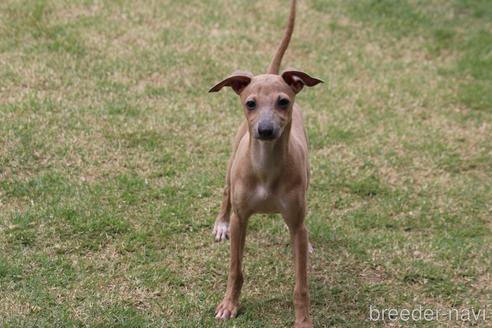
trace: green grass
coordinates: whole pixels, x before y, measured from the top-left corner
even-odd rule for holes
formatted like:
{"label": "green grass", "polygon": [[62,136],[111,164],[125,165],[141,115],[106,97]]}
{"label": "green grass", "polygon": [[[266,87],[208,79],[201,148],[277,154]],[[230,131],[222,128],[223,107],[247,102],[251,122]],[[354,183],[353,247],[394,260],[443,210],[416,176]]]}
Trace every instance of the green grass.
{"label": "green grass", "polygon": [[[237,68],[262,73],[281,35],[287,15],[286,1],[67,1],[8,1],[0,3],[0,326],[5,327],[207,327],[283,327],[293,324],[292,288],[294,283],[289,236],[279,216],[256,216],[250,222],[245,259],[245,281],[239,318],[231,322],[216,324],[212,314],[225,289],[229,243],[214,244],[210,230],[219,207],[230,142],[243,116],[234,93],[207,94],[208,87]],[[479,308],[492,310],[492,202],[492,6],[490,0],[377,1],[300,0],[296,32],[284,61],[285,66],[297,67],[325,80],[325,84],[302,92],[297,99],[304,111],[309,138],[312,175],[307,223],[315,250],[310,262],[311,313],[316,327],[362,327],[386,325],[368,321],[370,305],[386,308]],[[400,322],[409,326],[447,327],[461,322]],[[492,312],[487,322],[479,322],[477,327],[492,327]]]}

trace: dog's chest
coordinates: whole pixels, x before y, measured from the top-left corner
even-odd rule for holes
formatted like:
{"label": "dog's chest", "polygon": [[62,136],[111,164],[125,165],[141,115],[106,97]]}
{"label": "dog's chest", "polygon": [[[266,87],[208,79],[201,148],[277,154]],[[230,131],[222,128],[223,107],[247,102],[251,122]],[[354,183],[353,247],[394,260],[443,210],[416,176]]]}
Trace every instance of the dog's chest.
{"label": "dog's chest", "polygon": [[254,212],[263,213],[281,212],[283,208],[282,198],[278,190],[269,185],[265,183],[258,183],[252,191],[249,198],[248,205]]}

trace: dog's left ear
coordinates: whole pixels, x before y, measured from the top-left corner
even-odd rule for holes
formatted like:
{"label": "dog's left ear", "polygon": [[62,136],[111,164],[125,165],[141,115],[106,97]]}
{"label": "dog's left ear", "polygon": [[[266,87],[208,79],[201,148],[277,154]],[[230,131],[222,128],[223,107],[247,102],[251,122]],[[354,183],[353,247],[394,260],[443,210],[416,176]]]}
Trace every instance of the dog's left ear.
{"label": "dog's left ear", "polygon": [[223,80],[212,87],[208,92],[217,92],[221,90],[224,86],[230,87],[239,95],[244,88],[250,83],[253,77],[253,73],[241,71],[236,71],[228,77]]}
{"label": "dog's left ear", "polygon": [[312,77],[304,72],[292,69],[284,70],[281,75],[285,82],[290,85],[293,90],[296,94],[302,90],[305,85],[311,87],[323,82],[322,80]]}

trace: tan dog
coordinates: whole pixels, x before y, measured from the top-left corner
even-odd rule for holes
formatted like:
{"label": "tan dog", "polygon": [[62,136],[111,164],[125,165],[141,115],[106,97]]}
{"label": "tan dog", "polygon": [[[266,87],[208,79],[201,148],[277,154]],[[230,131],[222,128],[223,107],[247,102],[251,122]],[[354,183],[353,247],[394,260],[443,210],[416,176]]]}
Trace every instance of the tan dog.
{"label": "tan dog", "polygon": [[[313,327],[309,315],[309,298],[307,278],[308,234],[304,224],[306,209],[306,196],[309,180],[308,151],[307,140],[301,111],[294,102],[296,94],[305,86],[313,86],[323,81],[296,70],[288,70],[278,75],[280,63],[289,43],[294,28],[296,1],[292,0],[287,30],[275,54],[266,74],[255,76],[246,72],[236,72],[211,88],[209,92],[217,92],[225,86],[231,87],[240,97],[246,118],[240,127],[235,137],[233,153],[229,161],[221,209],[213,229],[216,241],[220,241],[230,237],[230,268],[226,292],[223,301],[216,307],[216,318],[225,319],[236,317],[238,310],[240,293],[243,281],[242,268],[242,261],[248,218],[254,213],[281,213],[290,231],[293,242],[296,280],[294,294],[295,316],[295,327]],[[231,205],[233,212],[230,218]]]}

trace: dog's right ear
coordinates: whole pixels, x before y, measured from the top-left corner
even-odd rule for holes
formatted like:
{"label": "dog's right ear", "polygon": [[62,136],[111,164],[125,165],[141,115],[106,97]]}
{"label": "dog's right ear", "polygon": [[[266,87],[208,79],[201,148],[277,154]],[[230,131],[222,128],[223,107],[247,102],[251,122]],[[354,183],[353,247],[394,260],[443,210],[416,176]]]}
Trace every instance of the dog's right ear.
{"label": "dog's right ear", "polygon": [[217,92],[221,90],[224,86],[230,87],[239,95],[242,91],[251,81],[253,77],[253,73],[241,71],[236,71],[228,77],[223,80],[212,87],[208,92]]}

